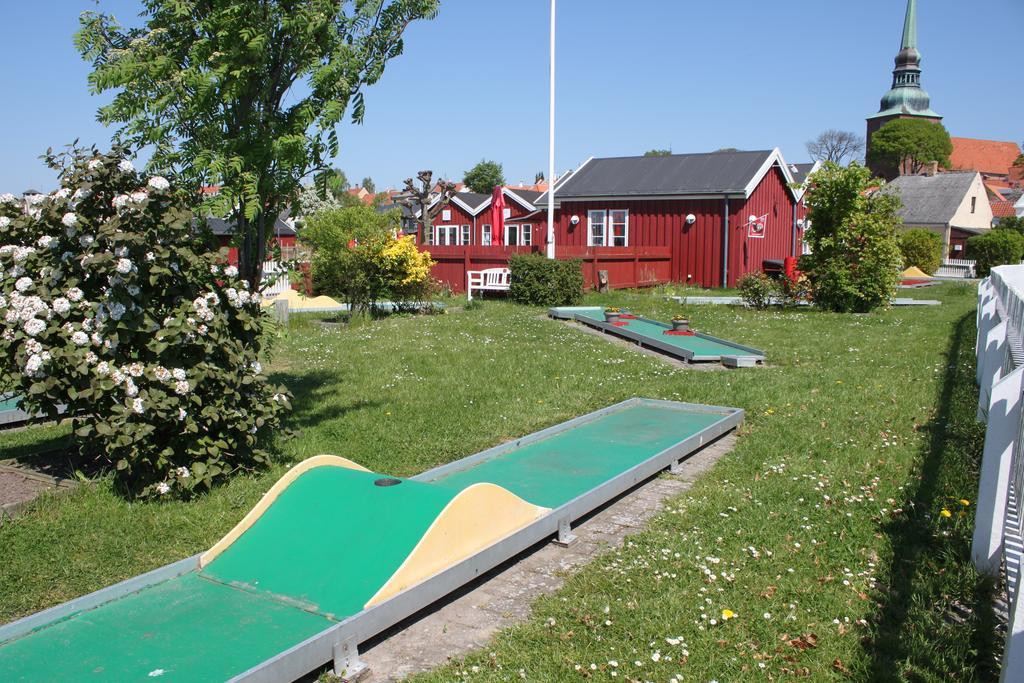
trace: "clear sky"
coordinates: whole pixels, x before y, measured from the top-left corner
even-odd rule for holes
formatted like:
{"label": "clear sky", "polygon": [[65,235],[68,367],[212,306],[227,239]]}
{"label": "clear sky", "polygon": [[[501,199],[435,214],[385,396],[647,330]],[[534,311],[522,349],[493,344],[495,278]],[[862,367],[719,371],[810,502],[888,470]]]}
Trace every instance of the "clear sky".
{"label": "clear sky", "polygon": [[[790,162],[806,161],[805,142],[827,127],[862,132],[888,87],[902,29],[905,0],[782,0],[631,0],[563,0],[559,3],[556,168],[563,172],[591,156],[632,155],[659,146],[682,152],[780,147]],[[381,190],[426,167],[456,180],[481,157],[502,162],[509,182],[528,181],[547,167],[547,0],[442,0],[439,18],[409,28],[404,54],[390,63],[381,82],[367,91],[366,124],[343,126],[339,165],[355,183],[369,174]],[[49,146],[59,147],[76,139],[105,146],[111,133],[94,121],[101,98],[88,94],[87,69],[71,45],[79,12],[96,6],[94,0],[1,1],[0,58],[4,98],[0,110],[0,191],[51,190],[54,178],[37,157]],[[1024,93],[1021,89],[1019,53],[1023,0],[992,0],[981,4],[959,0],[919,0],[919,43],[923,58],[923,85],[952,135],[1016,141],[1024,139]],[[138,0],[98,0],[99,7],[127,23],[137,20]]]}

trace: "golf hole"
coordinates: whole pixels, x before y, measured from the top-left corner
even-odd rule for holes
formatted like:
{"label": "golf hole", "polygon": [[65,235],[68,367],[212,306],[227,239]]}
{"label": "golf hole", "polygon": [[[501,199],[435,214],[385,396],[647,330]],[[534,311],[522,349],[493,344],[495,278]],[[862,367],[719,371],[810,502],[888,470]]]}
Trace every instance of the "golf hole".
{"label": "golf hole", "polygon": [[388,487],[397,485],[401,483],[401,480],[396,478],[381,478],[374,481],[374,486],[384,487]]}

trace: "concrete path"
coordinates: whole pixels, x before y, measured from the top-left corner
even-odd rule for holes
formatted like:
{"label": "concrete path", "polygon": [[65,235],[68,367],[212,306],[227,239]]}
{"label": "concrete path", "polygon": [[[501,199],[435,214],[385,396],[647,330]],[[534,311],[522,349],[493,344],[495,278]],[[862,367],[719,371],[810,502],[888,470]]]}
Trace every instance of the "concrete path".
{"label": "concrete path", "polygon": [[567,549],[547,543],[514,558],[458,592],[364,645],[362,658],[371,667],[370,675],[363,681],[377,683],[400,680],[410,675],[432,669],[486,646],[490,638],[499,630],[527,620],[533,599],[562,587],[567,576],[599,555],[622,545],[624,538],[641,530],[660,509],[663,501],[689,489],[696,478],[735,446],[735,434],[730,433],[686,460],[678,475],[662,475],[640,485],[591,516],[574,529],[580,540]]}

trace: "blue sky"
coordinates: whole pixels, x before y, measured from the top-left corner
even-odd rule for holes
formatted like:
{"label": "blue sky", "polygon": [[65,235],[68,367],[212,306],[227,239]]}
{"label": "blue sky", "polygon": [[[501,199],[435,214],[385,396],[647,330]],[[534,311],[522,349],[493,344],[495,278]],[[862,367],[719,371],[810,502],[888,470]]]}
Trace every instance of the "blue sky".
{"label": "blue sky", "polygon": [[[727,146],[748,149],[780,147],[788,161],[805,161],[804,142],[828,127],[864,132],[864,117],[875,112],[888,84],[902,28],[905,0],[860,0],[856,3],[813,0],[704,2],[669,0],[563,0],[559,3],[556,168],[563,172],[589,157],[639,154],[652,147],[671,147],[675,152],[707,151]],[[443,0],[439,18],[410,27],[404,54],[390,63],[382,81],[367,91],[366,124],[342,126],[339,165],[354,182],[369,174],[381,190],[426,167],[456,180],[481,157],[502,162],[509,182],[528,181],[547,166],[547,0]],[[4,3],[0,42],[5,98],[0,110],[0,192],[52,188],[55,179],[37,157],[49,146],[59,147],[75,139],[105,145],[111,133],[95,122],[95,109],[103,100],[87,92],[88,68],[71,46],[79,12],[96,6],[92,0],[49,0],[35,3]],[[1019,0],[992,0],[981,6],[961,0],[919,0],[919,43],[924,58],[922,82],[953,135],[1017,141],[1024,139],[1024,98],[1018,77],[1019,28],[1024,22],[1024,4]],[[135,20],[140,4],[133,0],[99,0],[99,6],[127,23]]]}

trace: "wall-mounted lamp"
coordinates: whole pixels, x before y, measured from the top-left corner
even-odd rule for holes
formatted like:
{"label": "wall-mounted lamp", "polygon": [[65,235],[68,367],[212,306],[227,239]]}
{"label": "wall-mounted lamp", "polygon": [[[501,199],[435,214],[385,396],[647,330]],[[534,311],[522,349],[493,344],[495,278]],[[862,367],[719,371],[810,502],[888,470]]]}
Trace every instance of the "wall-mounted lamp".
{"label": "wall-mounted lamp", "polygon": [[756,223],[758,219],[758,217],[752,214],[748,218],[748,222],[751,223]]}
{"label": "wall-mounted lamp", "polygon": [[573,215],[570,219],[570,225],[574,226],[578,225],[580,221],[580,217],[577,215]]}
{"label": "wall-mounted lamp", "polygon": [[686,216],[685,221],[687,225],[692,225],[694,224],[696,220],[696,216],[695,215],[691,213]]}

